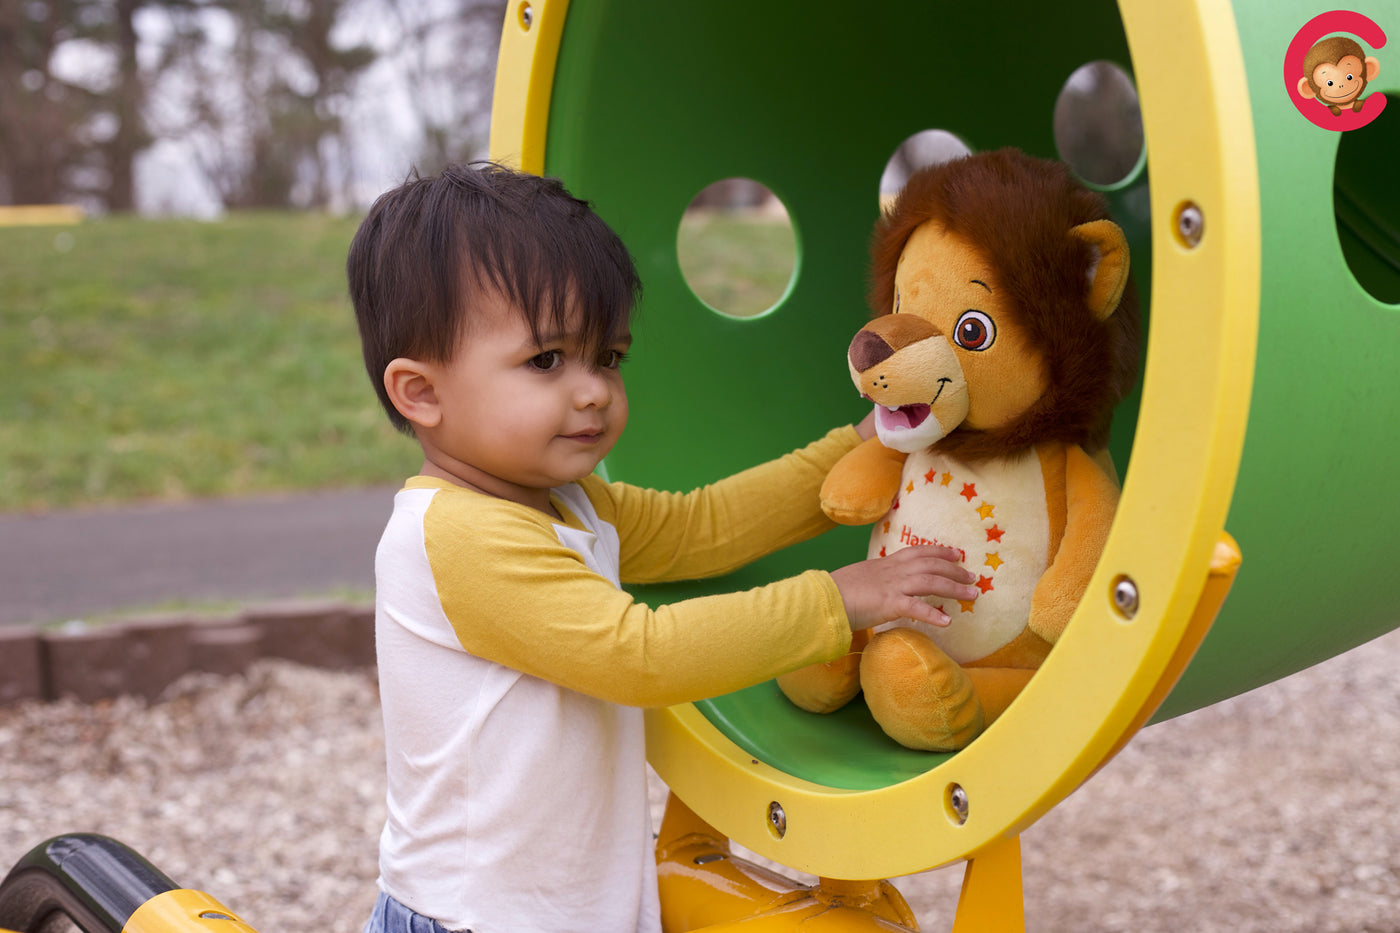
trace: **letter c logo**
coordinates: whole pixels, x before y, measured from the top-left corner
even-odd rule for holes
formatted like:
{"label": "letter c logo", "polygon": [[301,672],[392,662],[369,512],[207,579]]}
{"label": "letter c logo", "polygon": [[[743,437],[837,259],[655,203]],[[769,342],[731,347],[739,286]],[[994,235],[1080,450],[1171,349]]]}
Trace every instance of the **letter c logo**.
{"label": "letter c logo", "polygon": [[1345,110],[1338,116],[1331,115],[1326,108],[1303,97],[1296,88],[1299,78],[1304,76],[1304,58],[1315,43],[1330,33],[1343,32],[1357,36],[1374,49],[1383,48],[1386,42],[1385,32],[1373,21],[1363,14],[1344,10],[1336,10],[1320,14],[1306,23],[1293,38],[1285,56],[1284,71],[1285,87],[1294,106],[1308,121],[1321,128],[1334,131],[1346,131],[1366,126],[1378,117],[1385,108],[1387,100],[1384,94],[1378,92],[1366,94],[1364,113]]}

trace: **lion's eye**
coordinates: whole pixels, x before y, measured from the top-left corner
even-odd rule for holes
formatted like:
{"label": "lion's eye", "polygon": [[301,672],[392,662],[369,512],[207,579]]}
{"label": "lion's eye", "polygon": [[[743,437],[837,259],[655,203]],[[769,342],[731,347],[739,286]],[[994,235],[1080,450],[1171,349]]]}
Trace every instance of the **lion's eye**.
{"label": "lion's eye", "polygon": [[996,334],[995,324],[987,314],[976,310],[968,310],[961,315],[954,328],[954,341],[957,346],[970,351],[982,351],[987,349],[993,344]]}

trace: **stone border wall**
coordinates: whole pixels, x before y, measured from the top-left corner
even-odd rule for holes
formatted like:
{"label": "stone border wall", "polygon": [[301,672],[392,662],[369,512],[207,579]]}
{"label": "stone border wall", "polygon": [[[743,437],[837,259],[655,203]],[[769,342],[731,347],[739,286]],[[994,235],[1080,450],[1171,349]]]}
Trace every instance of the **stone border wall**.
{"label": "stone border wall", "polygon": [[136,695],[156,700],[169,684],[192,670],[225,675],[243,672],[255,659],[279,658],[328,669],[366,668],[375,664],[373,607],[328,603],[299,603],[254,607],[234,615],[213,618],[173,615],[125,620],[106,624],[44,628],[0,625],[0,707],[28,700],[50,700],[70,696],[86,702],[122,695]]}

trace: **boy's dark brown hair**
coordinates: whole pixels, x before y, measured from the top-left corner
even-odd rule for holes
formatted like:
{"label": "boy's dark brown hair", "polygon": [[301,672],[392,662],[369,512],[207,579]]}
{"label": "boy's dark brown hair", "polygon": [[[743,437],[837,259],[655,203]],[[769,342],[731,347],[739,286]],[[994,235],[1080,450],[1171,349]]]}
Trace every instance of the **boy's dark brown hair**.
{"label": "boy's dark brown hair", "polygon": [[382,381],[387,364],[398,357],[441,363],[450,360],[479,294],[494,291],[524,315],[536,340],[545,331],[564,333],[569,312],[577,308],[579,335],[593,357],[627,331],[630,314],[640,294],[640,282],[630,255],[618,236],[585,201],[572,196],[559,181],[487,163],[451,164],[434,177],[413,176],[377,199],[353,238],[346,264],[349,289],[359,328],[365,365],[382,404],[395,428],[411,434],[411,425],[392,404]]}

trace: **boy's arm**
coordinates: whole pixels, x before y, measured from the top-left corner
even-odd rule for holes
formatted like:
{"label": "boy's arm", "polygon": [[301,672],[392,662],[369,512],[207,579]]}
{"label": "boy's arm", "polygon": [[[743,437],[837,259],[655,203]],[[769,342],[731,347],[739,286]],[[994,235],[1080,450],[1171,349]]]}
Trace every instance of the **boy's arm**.
{"label": "boy's arm", "polygon": [[484,521],[479,513],[458,514],[445,502],[431,510],[424,526],[425,544],[442,608],[462,646],[473,654],[592,696],[633,706],[662,706],[725,693],[761,682],[788,670],[841,656],[849,649],[850,633],[840,594],[829,574],[815,571],[749,591],[686,600],[653,609],[639,603],[588,568],[577,553],[559,543],[549,525],[507,510]]}
{"label": "boy's arm", "polygon": [[711,577],[728,573],[772,552],[836,527],[820,510],[820,486],[833,465],[861,442],[856,430],[848,426],[830,431],[825,437],[798,450],[689,493],[665,493],[588,477],[582,483],[603,517],[617,528],[622,544],[622,580],[635,584]]}

